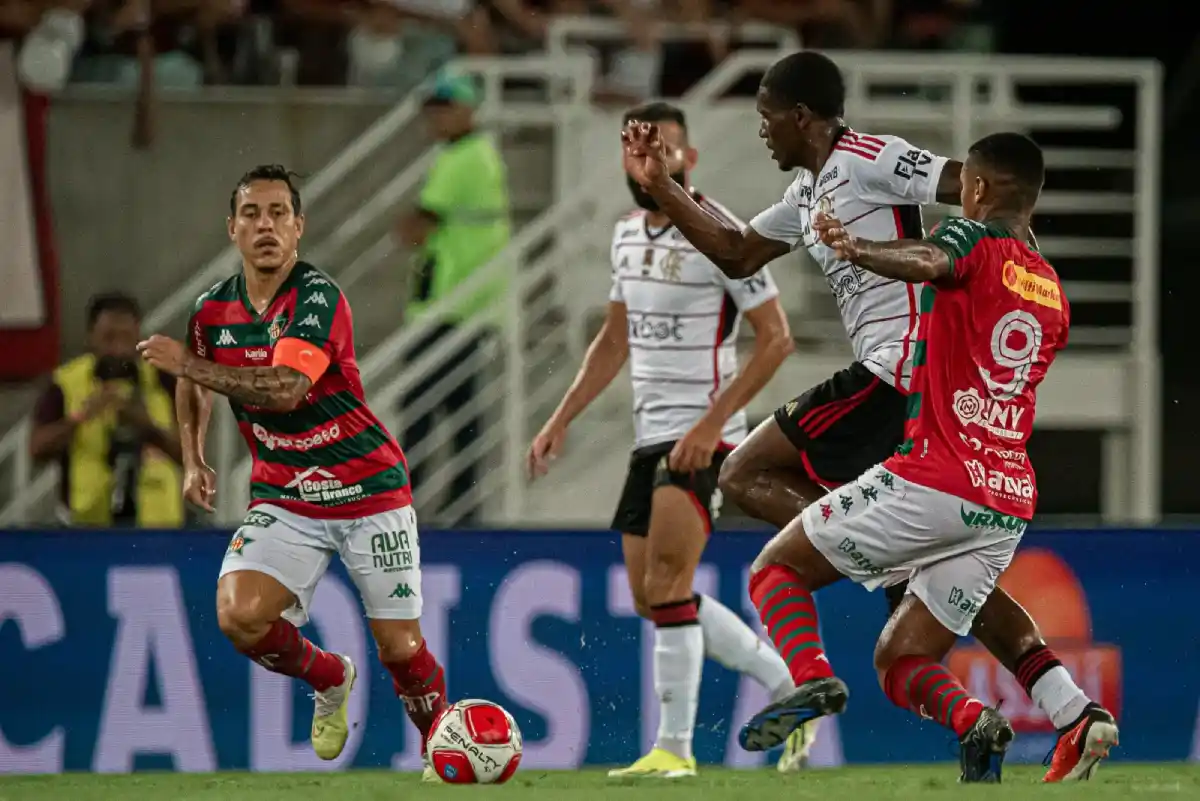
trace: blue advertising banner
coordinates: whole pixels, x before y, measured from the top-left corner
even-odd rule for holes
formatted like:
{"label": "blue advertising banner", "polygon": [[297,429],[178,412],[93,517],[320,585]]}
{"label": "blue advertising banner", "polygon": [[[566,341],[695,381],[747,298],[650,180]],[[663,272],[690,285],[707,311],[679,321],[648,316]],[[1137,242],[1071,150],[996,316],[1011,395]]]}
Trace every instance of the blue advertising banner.
{"label": "blue advertising banner", "polygon": [[[361,667],[350,716],[359,722],[340,761],[321,764],[306,744],[312,704],[298,683],[269,673],[235,653],[216,627],[214,581],[229,532],[78,532],[2,532],[0,545],[0,772],[172,770],[321,770],[347,766],[416,768],[419,744],[375,655],[354,589],[338,566],[320,584],[307,633],[324,647],[349,654]],[[426,640],[446,665],[452,697],[487,697],[509,708],[523,728],[526,767],[559,768],[630,761],[644,749],[656,727],[650,665],[652,630],[633,614],[616,536],[605,532],[429,532],[422,537]],[[1119,758],[1141,760],[1200,758],[1200,624],[1194,611],[1200,531],[1080,531],[1029,534],[1003,584],[1033,613],[1083,688],[1117,712],[1123,726]],[[815,758],[819,764],[917,762],[954,758],[948,733],[892,707],[878,688],[871,661],[873,643],[886,615],[883,597],[844,583],[819,594],[822,628],[832,663],[853,691],[848,711],[824,727]],[[696,746],[701,761],[748,767],[763,764],[761,756],[744,753],[736,746],[737,727],[765,701],[763,689],[709,661],[705,670]],[[1017,758],[1040,758],[1053,739],[1047,722],[988,655],[966,640],[948,659],[976,696],[1003,705],[1019,731]],[[746,569],[766,538],[760,534],[720,533],[712,537],[696,586],[754,621],[746,593]]]}

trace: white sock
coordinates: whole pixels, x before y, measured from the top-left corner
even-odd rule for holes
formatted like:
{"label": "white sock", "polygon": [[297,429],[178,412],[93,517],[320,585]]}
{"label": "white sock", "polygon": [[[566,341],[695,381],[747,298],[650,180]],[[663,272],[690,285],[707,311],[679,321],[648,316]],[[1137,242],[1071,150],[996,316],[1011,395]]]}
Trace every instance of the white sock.
{"label": "white sock", "polygon": [[1068,726],[1083,714],[1089,699],[1075,683],[1064,666],[1056,666],[1036,681],[1032,688],[1031,697],[1037,705],[1049,718],[1056,729],[1062,729]]}
{"label": "white sock", "polygon": [[749,675],[769,691],[772,701],[778,700],[795,689],[787,665],[775,650],[752,630],[741,617],[715,599],[702,595],[698,604],[698,616],[703,633],[705,655],[732,670]]}
{"label": "white sock", "polygon": [[692,742],[696,716],[704,655],[704,637],[700,625],[691,625],[657,627],[655,631],[654,666],[654,686],[660,701],[660,715],[656,746],[685,759],[692,758]]}

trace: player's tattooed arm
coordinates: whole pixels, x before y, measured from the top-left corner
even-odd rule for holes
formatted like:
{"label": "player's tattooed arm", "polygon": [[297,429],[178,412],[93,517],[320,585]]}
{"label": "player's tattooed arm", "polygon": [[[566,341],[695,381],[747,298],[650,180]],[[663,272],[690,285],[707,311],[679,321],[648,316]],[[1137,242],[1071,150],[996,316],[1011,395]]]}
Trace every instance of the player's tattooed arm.
{"label": "player's tattooed arm", "polygon": [[936,189],[936,199],[938,203],[958,207],[961,203],[961,178],[962,162],[951,160],[945,163],[941,171]]}
{"label": "player's tattooed arm", "polygon": [[298,370],[287,366],[254,367],[231,367],[193,356],[184,362],[183,377],[240,403],[282,412],[293,410],[312,386],[311,380]]}
{"label": "player's tattooed arm", "polygon": [[839,219],[819,213],[814,220],[813,227],[821,241],[836,252],[840,258],[884,277],[911,283],[935,282],[953,275],[953,263],[948,253],[940,247],[927,241],[918,240],[870,241],[850,235]]}

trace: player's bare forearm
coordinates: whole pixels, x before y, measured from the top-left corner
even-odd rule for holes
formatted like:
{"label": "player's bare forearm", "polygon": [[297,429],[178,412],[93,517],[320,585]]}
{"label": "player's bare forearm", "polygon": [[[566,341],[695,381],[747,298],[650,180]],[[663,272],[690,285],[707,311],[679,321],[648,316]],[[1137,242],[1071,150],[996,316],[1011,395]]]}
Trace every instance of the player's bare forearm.
{"label": "player's bare forearm", "polygon": [[770,260],[755,259],[748,246],[747,236],[742,230],[729,226],[709,213],[697,203],[685,189],[672,179],[667,178],[646,188],[662,210],[691,244],[718,267],[726,276],[739,279],[746,278],[758,272]]}
{"label": "player's bare forearm", "polygon": [[938,203],[958,207],[961,203],[961,175],[962,163],[952,160],[945,163],[940,174],[936,190],[936,199]]}
{"label": "player's bare forearm", "polygon": [[204,464],[206,436],[212,408],[212,395],[210,391],[185,378],[179,378],[176,387],[176,413],[178,423],[182,464],[186,467]]}
{"label": "player's bare forearm", "polygon": [[311,380],[298,370],[284,366],[256,367],[234,367],[218,364],[206,359],[191,357],[184,364],[183,377],[240,403],[275,411],[292,411],[311,387]]}
{"label": "player's bare forearm", "polygon": [[786,317],[778,300],[773,300],[745,313],[755,332],[755,343],[753,353],[734,379],[716,399],[709,414],[719,419],[722,425],[731,417],[746,406],[769,382],[783,362],[793,351],[794,343]]}
{"label": "player's bare forearm", "polygon": [[852,260],[855,264],[881,276],[911,283],[921,283],[939,280],[951,274],[952,268],[950,258],[944,250],[928,242],[917,240],[899,240],[884,242],[858,240],[856,244],[859,252]]}
{"label": "player's bare forearm", "polygon": [[556,424],[566,427],[593,402],[618,375],[628,358],[628,328],[625,305],[618,303],[610,303],[609,313],[602,327],[589,347],[575,378],[552,417]]}

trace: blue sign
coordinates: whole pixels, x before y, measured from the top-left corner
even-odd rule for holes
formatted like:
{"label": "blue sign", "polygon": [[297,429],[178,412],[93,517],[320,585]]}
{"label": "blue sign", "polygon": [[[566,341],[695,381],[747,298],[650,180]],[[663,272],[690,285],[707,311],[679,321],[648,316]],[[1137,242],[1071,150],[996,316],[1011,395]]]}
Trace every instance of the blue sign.
{"label": "blue sign", "polygon": [[[417,768],[418,741],[376,657],[353,586],[336,566],[320,585],[306,632],[323,647],[350,655],[361,668],[351,715],[358,722],[342,760],[322,764],[306,743],[312,705],[300,683],[269,673],[236,653],[216,627],[214,583],[229,533],[76,531],[0,533],[0,742],[0,772],[172,770],[319,770],[345,766]],[[452,696],[491,698],[511,710],[525,733],[525,767],[559,768],[628,762],[643,752],[656,727],[650,665],[652,631],[633,611],[616,536],[606,532],[429,532],[422,537],[424,628],[430,646],[446,666]],[[1030,609],[1085,691],[1115,709],[1123,726],[1119,759],[1176,760],[1200,757],[1200,625],[1194,612],[1200,532],[1031,532],[1004,581],[1011,592]],[[933,761],[954,758],[948,732],[893,707],[878,689],[871,650],[885,617],[885,600],[847,583],[822,591],[818,600],[829,658],[853,692],[847,713],[824,727],[815,758],[821,764]],[[766,700],[758,685],[709,662],[706,666],[695,747],[701,761],[749,767],[763,762],[735,745],[737,727]],[[948,659],[972,692],[990,702],[1001,698],[1019,732],[1017,758],[1038,758],[1054,739],[1044,718],[984,652],[967,641]],[[711,539],[696,587],[755,620],[746,592],[746,569],[765,540],[762,534],[718,533]]]}

